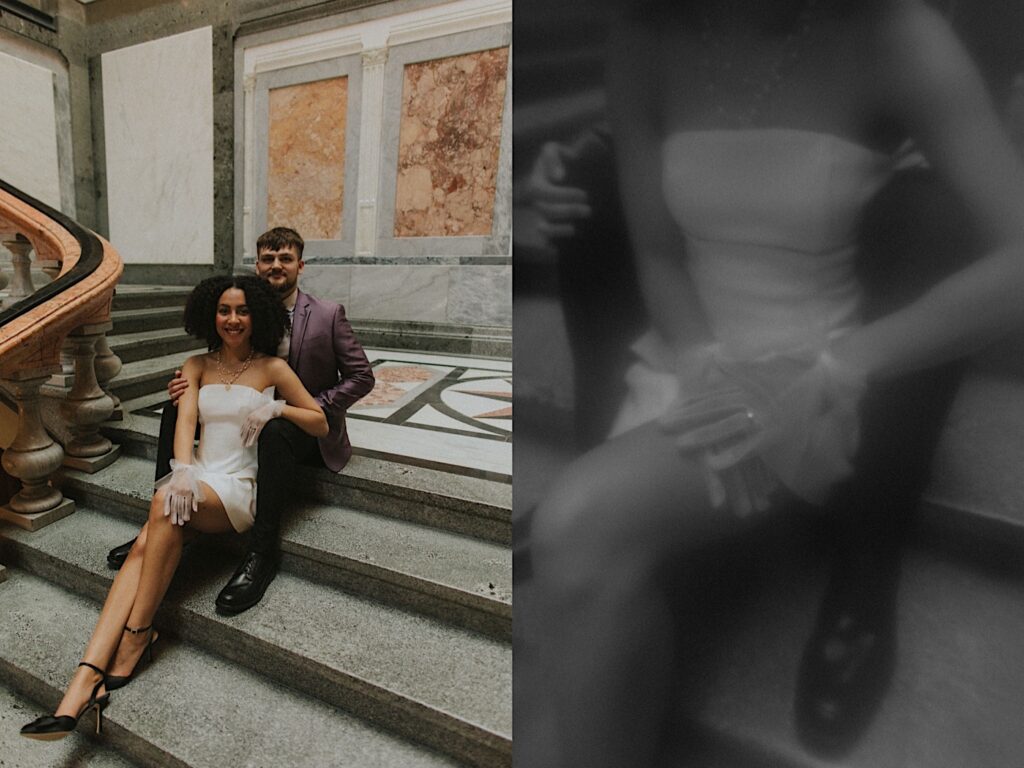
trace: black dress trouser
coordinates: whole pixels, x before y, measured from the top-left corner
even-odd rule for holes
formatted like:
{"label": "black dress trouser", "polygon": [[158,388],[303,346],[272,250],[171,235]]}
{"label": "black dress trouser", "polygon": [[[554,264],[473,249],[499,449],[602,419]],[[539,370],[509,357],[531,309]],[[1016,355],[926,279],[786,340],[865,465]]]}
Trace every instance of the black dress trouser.
{"label": "black dress trouser", "polygon": [[[258,456],[256,512],[249,550],[266,554],[276,552],[279,546],[281,512],[292,503],[299,464],[324,467],[316,439],[285,418],[274,418],[265,425],[258,439]],[[173,456],[173,442],[179,409],[168,403],[163,410],[157,448],[156,475],[157,480],[170,472],[170,460]],[[197,424],[197,439],[200,430]]]}

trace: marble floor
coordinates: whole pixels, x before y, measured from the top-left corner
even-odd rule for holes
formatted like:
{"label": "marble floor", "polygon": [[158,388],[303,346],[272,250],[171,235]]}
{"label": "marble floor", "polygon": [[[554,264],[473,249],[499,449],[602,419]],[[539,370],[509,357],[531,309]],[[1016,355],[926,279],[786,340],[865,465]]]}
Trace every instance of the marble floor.
{"label": "marble floor", "polygon": [[366,353],[374,369],[376,384],[374,390],[348,411],[348,430],[356,453],[506,482],[512,482],[512,361],[489,358],[454,356],[423,352],[367,349]]}
{"label": "marble floor", "polygon": [[[492,358],[457,356],[425,352],[365,349],[377,379],[374,390],[349,410],[347,420],[349,435],[355,454],[510,484],[512,479],[512,361]],[[129,404],[132,416],[157,420],[167,403],[165,394],[155,393]]]}

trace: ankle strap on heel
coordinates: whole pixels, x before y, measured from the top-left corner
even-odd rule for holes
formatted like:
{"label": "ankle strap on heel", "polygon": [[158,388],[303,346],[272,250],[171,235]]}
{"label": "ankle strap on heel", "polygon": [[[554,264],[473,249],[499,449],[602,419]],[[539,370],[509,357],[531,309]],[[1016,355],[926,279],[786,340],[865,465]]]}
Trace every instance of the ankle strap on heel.
{"label": "ankle strap on heel", "polygon": [[103,676],[106,674],[105,671],[97,666],[85,661],[81,661],[77,666],[84,666],[89,668],[93,670]]}
{"label": "ankle strap on heel", "polygon": [[125,625],[124,631],[131,634],[135,635],[140,634],[149,630],[152,628],[152,624],[146,627],[138,628],[132,628]]}

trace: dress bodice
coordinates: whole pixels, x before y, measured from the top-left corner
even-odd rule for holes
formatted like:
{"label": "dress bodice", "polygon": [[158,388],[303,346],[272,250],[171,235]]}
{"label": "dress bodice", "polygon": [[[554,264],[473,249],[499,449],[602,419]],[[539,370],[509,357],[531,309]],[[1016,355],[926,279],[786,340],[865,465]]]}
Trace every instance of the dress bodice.
{"label": "dress bodice", "polygon": [[206,384],[200,387],[198,398],[198,410],[201,427],[199,446],[196,455],[196,461],[208,472],[232,475],[240,477],[255,478],[257,463],[257,449],[255,445],[248,447],[243,446],[240,430],[245,419],[253,409],[270,401],[273,388],[260,391],[245,385]]}
{"label": "dress bodice", "polygon": [[686,237],[688,266],[715,336],[736,356],[743,357],[822,343],[829,336],[856,323],[861,294],[853,269],[858,223],[866,203],[892,175],[891,158],[835,135],[794,129],[752,129],[675,132],[664,141],[662,190],[668,208]]}

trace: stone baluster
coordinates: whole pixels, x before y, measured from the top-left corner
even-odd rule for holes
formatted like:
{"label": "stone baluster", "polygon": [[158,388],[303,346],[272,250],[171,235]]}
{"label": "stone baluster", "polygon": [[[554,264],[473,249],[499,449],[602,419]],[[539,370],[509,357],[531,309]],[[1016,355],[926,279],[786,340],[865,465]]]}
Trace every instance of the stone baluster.
{"label": "stone baluster", "polygon": [[3,453],[2,466],[8,473],[21,481],[23,487],[6,506],[0,508],[0,517],[32,532],[74,512],[74,502],[64,498],[60,491],[52,487],[49,482],[52,475],[61,465],[65,453],[60,445],[53,441],[43,426],[40,413],[40,387],[48,381],[57,366],[48,366],[44,369],[24,370],[7,373],[2,383],[16,401],[18,408],[18,428],[14,441]]}
{"label": "stone baluster", "polygon": [[95,365],[97,340],[113,325],[108,322],[83,326],[70,333],[68,338],[72,340],[75,365],[74,385],[59,409],[70,427],[71,437],[65,444],[64,465],[87,472],[95,472],[107,466],[117,458],[121,449],[99,433],[99,425],[111,415],[114,405],[110,397],[99,387]]}
{"label": "stone baluster", "polygon": [[12,270],[13,275],[9,287],[8,295],[3,301],[3,307],[11,305],[34,292],[34,287],[32,282],[30,253],[32,249],[31,243],[24,236],[19,235],[14,238],[8,238],[3,241],[4,246],[11,252]]}
{"label": "stone baluster", "polygon": [[123,420],[123,411],[120,399],[109,390],[109,382],[122,370],[122,360],[112,351],[104,332],[97,341],[96,348],[95,369],[99,386],[103,391],[113,401],[113,411],[108,420]]}
{"label": "stone baluster", "polygon": [[69,339],[65,339],[60,350],[60,363],[61,369],[60,373],[67,377],[68,387],[73,376],[74,370],[73,342]]}

